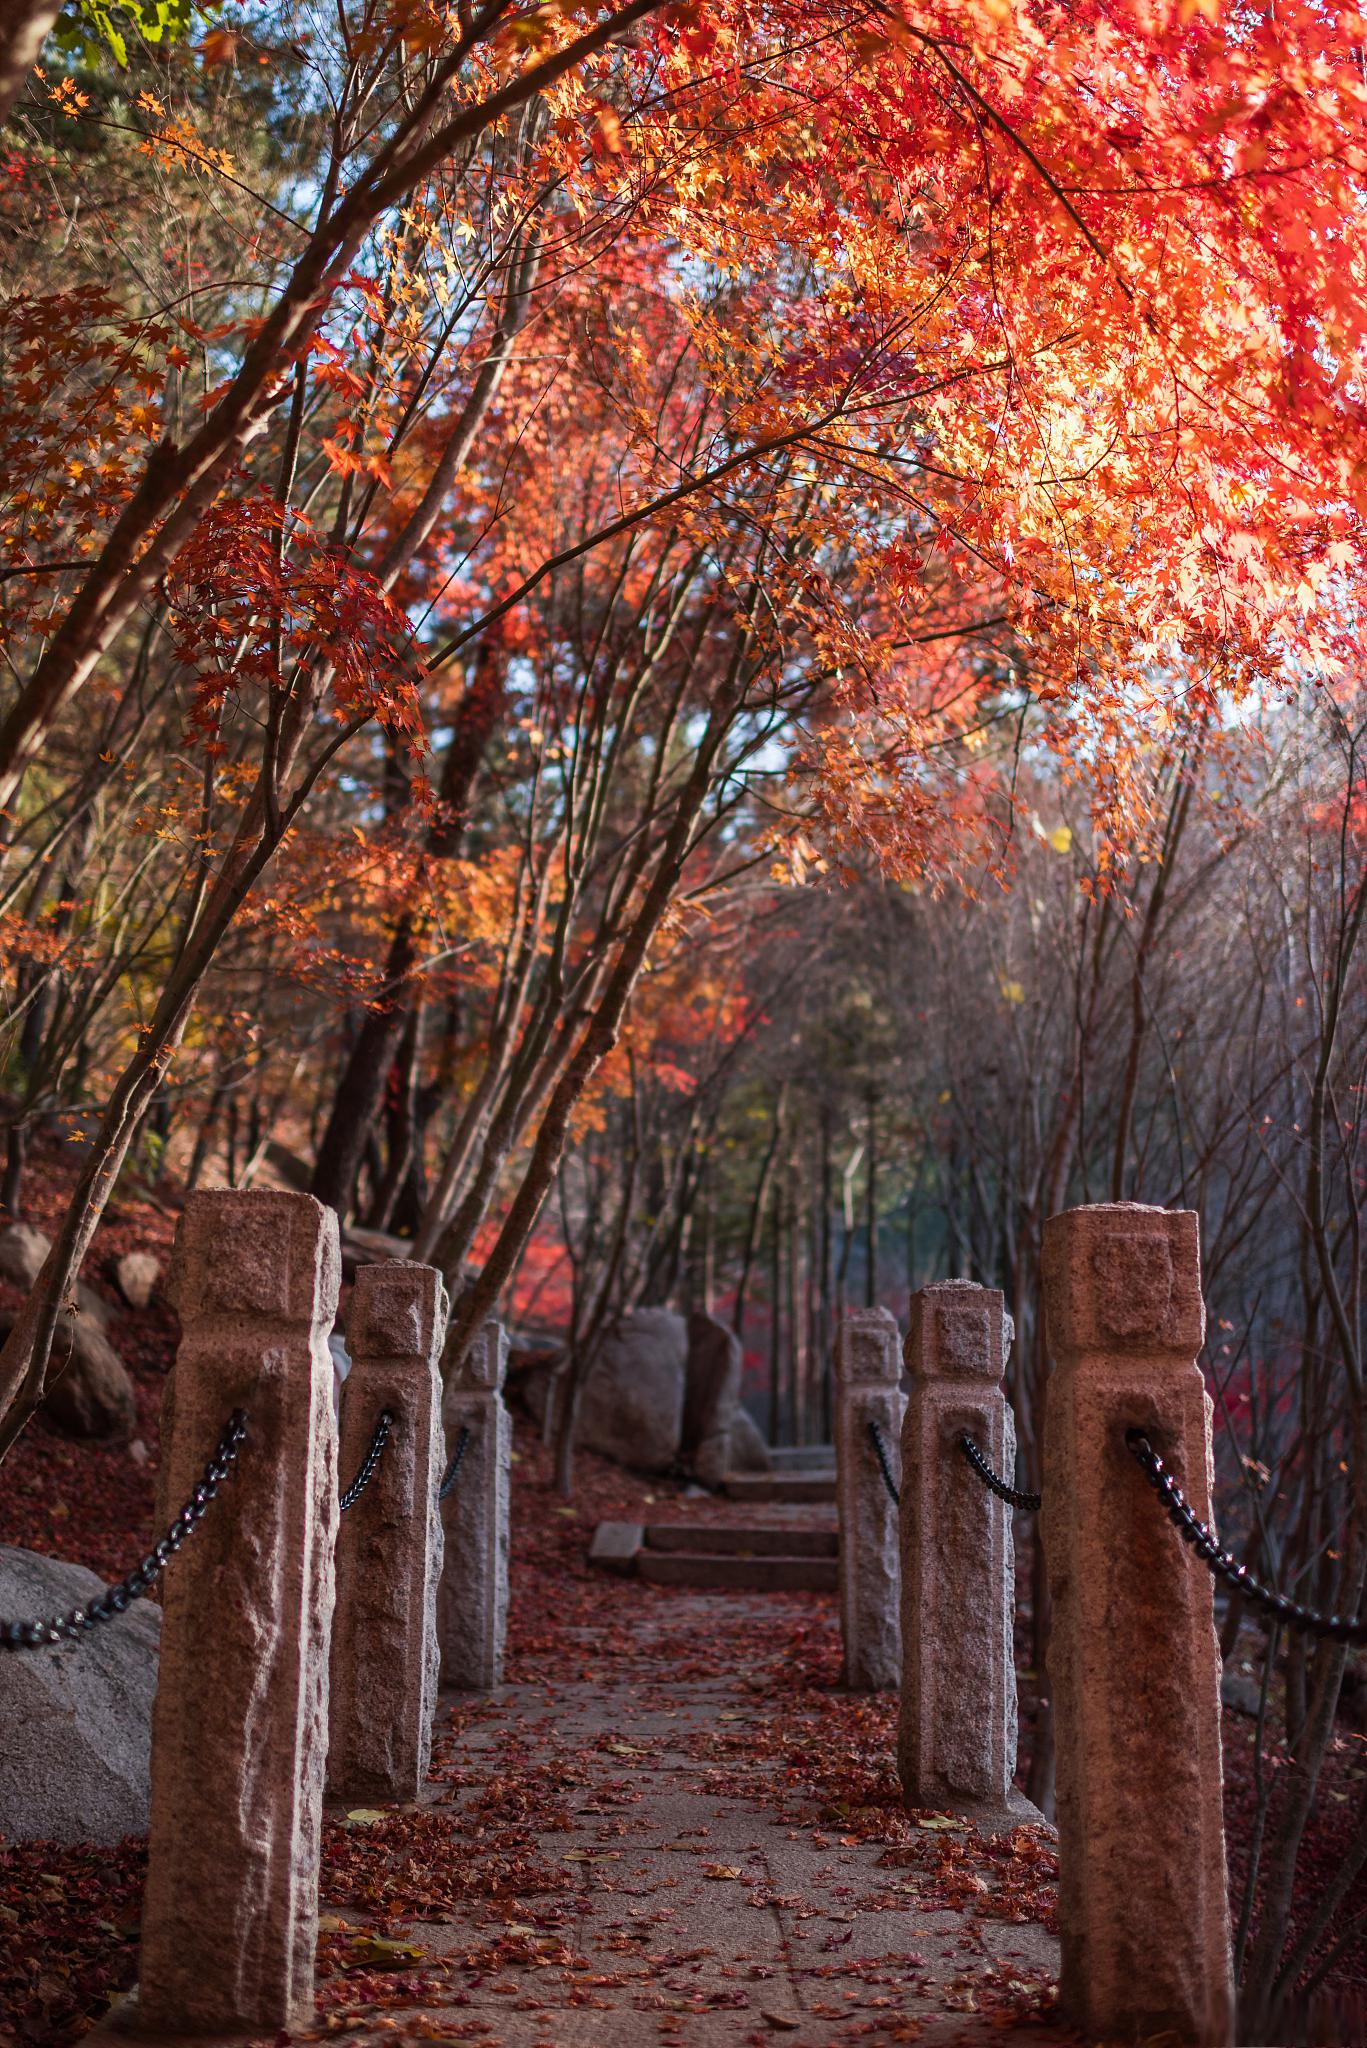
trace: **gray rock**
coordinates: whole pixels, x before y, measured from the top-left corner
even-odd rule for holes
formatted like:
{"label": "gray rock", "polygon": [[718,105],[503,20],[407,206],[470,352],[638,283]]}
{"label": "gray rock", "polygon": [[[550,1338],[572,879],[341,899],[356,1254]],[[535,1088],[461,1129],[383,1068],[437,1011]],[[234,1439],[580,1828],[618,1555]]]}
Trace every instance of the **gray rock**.
{"label": "gray rock", "polygon": [[22,1223],[13,1223],[0,1232],[0,1276],[26,1292],[31,1289],[51,1248],[51,1240],[36,1227]]}
{"label": "gray rock", "polygon": [[[36,1285],[43,1264],[52,1248],[51,1239],[35,1226],[16,1222],[0,1232],[0,1276],[27,1293]],[[77,1281],[68,1300],[74,1311],[84,1316],[102,1332],[107,1332],[110,1320],[110,1310],[103,1297],[83,1281]]]}
{"label": "gray rock", "polygon": [[[150,1601],[138,1600],[122,1615],[70,1645],[7,1654],[0,1668],[0,1834],[16,1839],[109,1843],[145,1830],[148,1823],[150,1727],[157,1677],[160,1612]],[[93,1572],[24,1550],[0,1548],[0,1612],[8,1618],[43,1619],[88,1602],[104,1584]]]}
{"label": "gray rock", "polygon": [[133,1383],[122,1360],[102,1331],[80,1314],[69,1322],[59,1324],[47,1397],[42,1412],[63,1433],[76,1438],[107,1442],[130,1440],[138,1421]]}
{"label": "gray rock", "polygon": [[[125,1365],[101,1329],[82,1313],[64,1315],[58,1323],[54,1341],[48,1393],[40,1412],[62,1433],[81,1440],[118,1442],[130,1440],[137,1422],[135,1390]],[[0,1310],[0,1344],[9,1335],[17,1319],[10,1312]]]}
{"label": "gray rock", "polygon": [[706,1486],[717,1487],[731,1467],[730,1434],[740,1405],[742,1350],[738,1336],[727,1326],[708,1314],[695,1311],[689,1318],[687,1328],[688,1345],[680,1454],[684,1465]]}
{"label": "gray rock", "polygon": [[688,1327],[683,1317],[663,1308],[644,1308],[625,1314],[606,1336],[582,1394],[577,1443],[636,1469],[649,1472],[667,1470],[678,1459],[681,1443],[688,1350]]}
{"label": "gray rock", "polygon": [[357,1226],[344,1229],[341,1238],[342,1270],[344,1279],[354,1279],[361,1266],[389,1261],[411,1261],[412,1247],[410,1242],[391,1233]]}
{"label": "gray rock", "polygon": [[1254,1720],[1258,1720],[1261,1709],[1261,1685],[1252,1677],[1236,1672],[1225,1672],[1221,1679],[1220,1691],[1222,1704],[1231,1711]]}
{"label": "gray rock", "polygon": [[763,1473],[772,1470],[772,1460],[770,1450],[759,1428],[747,1410],[742,1407],[738,1409],[732,1421],[729,1438],[729,1455],[728,1470],[737,1473]]}
{"label": "gray rock", "polygon": [[123,1255],[117,1262],[115,1269],[116,1282],[125,1301],[133,1308],[141,1310],[149,1306],[161,1274],[161,1262],[151,1253],[134,1251]]}

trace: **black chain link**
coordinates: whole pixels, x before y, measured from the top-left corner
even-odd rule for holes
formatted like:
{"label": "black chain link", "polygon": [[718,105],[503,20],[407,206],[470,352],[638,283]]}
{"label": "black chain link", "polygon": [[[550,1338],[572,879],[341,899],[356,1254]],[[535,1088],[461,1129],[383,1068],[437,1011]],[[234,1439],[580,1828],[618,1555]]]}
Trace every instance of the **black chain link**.
{"label": "black chain link", "polygon": [[247,1415],[240,1408],[231,1414],[200,1483],[171,1525],[165,1538],[120,1582],[108,1588],[88,1604],[48,1620],[29,1622],[0,1622],[0,1651],[42,1647],[79,1639],[81,1635],[127,1611],[132,1602],[154,1584],[202,1518],[231,1469],[248,1432]]}
{"label": "black chain link", "polygon": [[1038,1511],[1042,1504],[1042,1495],[1020,1490],[1006,1483],[996,1472],[971,1435],[964,1433],[958,1438],[958,1447],[972,1468],[987,1487],[1007,1504],[1013,1508],[1031,1512]]}
{"label": "black chain link", "polygon": [[471,1437],[471,1432],[468,1426],[462,1426],[457,1438],[456,1444],[445,1474],[439,1488],[437,1497],[439,1502],[445,1500],[456,1484]]}
{"label": "black chain link", "polygon": [[1210,1528],[1197,1517],[1143,1429],[1132,1427],[1126,1431],[1125,1442],[1160,1498],[1179,1533],[1215,1575],[1221,1575],[1235,1590],[1294,1629],[1354,1644],[1367,1643],[1367,1621],[1319,1613],[1262,1584],[1218,1542]]}
{"label": "black chain link", "polygon": [[339,1498],[339,1514],[348,1511],[359,1500],[377,1469],[388,1441],[395,1418],[393,1411],[386,1408],[380,1413],[373,1436],[357,1475]]}
{"label": "black chain link", "polygon": [[900,1490],[893,1476],[885,1442],[880,1428],[876,1420],[869,1418],[868,1428],[886,1489],[893,1503],[900,1506]]}

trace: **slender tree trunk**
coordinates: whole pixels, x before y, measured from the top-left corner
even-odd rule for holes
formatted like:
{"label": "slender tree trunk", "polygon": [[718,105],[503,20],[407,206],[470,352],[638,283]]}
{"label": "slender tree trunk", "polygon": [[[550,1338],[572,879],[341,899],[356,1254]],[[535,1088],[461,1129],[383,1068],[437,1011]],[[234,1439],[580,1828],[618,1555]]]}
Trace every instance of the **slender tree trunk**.
{"label": "slender tree trunk", "polygon": [[867,1213],[867,1261],[865,1297],[867,1306],[871,1308],[878,1304],[879,1287],[878,1234],[878,1182],[877,1121],[878,1097],[871,1088],[867,1097],[868,1117]]}
{"label": "slender tree trunk", "polygon": [[18,98],[39,56],[44,39],[55,22],[59,9],[59,0],[7,0],[4,17],[0,24],[0,122],[4,121]]}
{"label": "slender tree trunk", "polygon": [[746,1299],[752,1268],[758,1251],[775,1161],[784,1130],[786,1095],[786,1082],[776,1095],[769,1143],[762,1159],[753,1194],[732,1316],[733,1329],[743,1342]]}
{"label": "slender tree trunk", "polygon": [[219,1080],[214,1086],[209,1102],[197,1131],[193,1151],[185,1174],[184,1187],[187,1194],[196,1189],[208,1159],[213,1138],[227,1092],[225,1081]]}
{"label": "slender tree trunk", "polygon": [[782,1379],[783,1298],[782,1289],[782,1259],[785,1201],[785,1191],[780,1179],[772,1206],[770,1252],[769,1439],[771,1443],[778,1446],[783,1440]]}
{"label": "slender tree trunk", "polygon": [[808,1353],[801,1297],[801,1239],[804,1219],[795,1159],[789,1154],[789,1172],[790,1195],[787,1207],[786,1224],[787,1314],[792,1400],[792,1427],[795,1444],[802,1445],[808,1441],[807,1365]]}
{"label": "slender tree trunk", "polygon": [[574,1484],[576,1436],[582,1399],[582,1389],[576,1372],[572,1369],[563,1376],[562,1390],[557,1404],[554,1431],[553,1486],[556,1493],[565,1499],[572,1496]]}
{"label": "slender tree trunk", "polygon": [[699,744],[692,769],[677,798],[674,816],[659,854],[654,873],[582,1037],[551,1092],[527,1164],[507,1216],[482,1271],[462,1299],[447,1340],[443,1369],[449,1372],[462,1362],[475,1334],[496,1304],[512,1267],[530,1235],[555,1176],[575,1107],[600,1063],[613,1048],[646,955],[682,877],[696,823],[712,786],[716,759],[743,698],[744,684],[731,678],[714,694],[708,725]]}
{"label": "slender tree trunk", "polygon": [[403,992],[415,958],[415,932],[412,917],[405,915],[393,933],[385,969],[381,1008],[368,1012],[341,1074],[315,1164],[311,1192],[345,1220],[354,1206],[357,1182],[370,1136],[382,1107],[385,1087],[407,1024],[408,1013]]}
{"label": "slender tree trunk", "polygon": [[9,1126],[6,1137],[6,1157],[3,1186],[0,1190],[0,1205],[12,1220],[22,1216],[21,1197],[27,1150],[27,1130],[23,1124],[17,1121]]}

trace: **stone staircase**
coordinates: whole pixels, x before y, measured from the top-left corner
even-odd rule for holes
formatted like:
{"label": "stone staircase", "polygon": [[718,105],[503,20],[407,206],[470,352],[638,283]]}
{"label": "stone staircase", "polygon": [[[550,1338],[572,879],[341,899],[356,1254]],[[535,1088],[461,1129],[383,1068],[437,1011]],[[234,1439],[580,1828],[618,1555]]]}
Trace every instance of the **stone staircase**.
{"label": "stone staircase", "polygon": [[770,1452],[771,1468],[764,1472],[729,1473],[722,1482],[727,1498],[749,1502],[813,1503],[818,1504],[834,1502],[836,1495],[834,1447],[830,1445],[816,1445],[789,1449],[779,1448]]}
{"label": "stone staircase", "polygon": [[597,1526],[589,1560],[600,1567],[654,1583],[726,1591],[836,1591],[839,1539],[834,1523],[715,1524],[639,1524],[606,1521]]}

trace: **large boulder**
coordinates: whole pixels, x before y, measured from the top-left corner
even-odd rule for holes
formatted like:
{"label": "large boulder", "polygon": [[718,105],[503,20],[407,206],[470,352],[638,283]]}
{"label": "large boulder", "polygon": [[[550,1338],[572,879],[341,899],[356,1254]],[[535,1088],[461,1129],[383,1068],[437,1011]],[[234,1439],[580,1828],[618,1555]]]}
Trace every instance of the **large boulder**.
{"label": "large boulder", "polygon": [[[123,1361],[99,1328],[81,1314],[60,1317],[54,1338],[47,1394],[40,1411],[58,1432],[78,1439],[109,1443],[129,1441],[138,1422],[135,1389]],[[17,1319],[12,1313],[0,1309],[0,1345],[9,1336]]]}
{"label": "large boulder", "polygon": [[106,1336],[80,1312],[73,1318],[59,1320],[49,1372],[49,1388],[41,1412],[59,1430],[70,1437],[101,1442],[125,1442],[133,1435],[137,1422],[135,1389],[123,1361]]}
{"label": "large boulder", "polygon": [[51,1248],[51,1240],[36,1227],[22,1223],[12,1223],[0,1232],[0,1277],[27,1293],[31,1289]]}
{"label": "large boulder", "polygon": [[[50,1238],[34,1226],[17,1223],[0,1230],[0,1276],[27,1294],[36,1283],[42,1267],[52,1247]],[[101,1332],[107,1334],[111,1318],[109,1306],[97,1290],[78,1280],[68,1298],[69,1311],[84,1317]]]}
{"label": "large boulder", "polygon": [[[63,1434],[99,1441],[125,1441],[132,1436],[137,1420],[135,1389],[126,1367],[106,1335],[110,1319],[108,1306],[92,1288],[78,1282],[58,1321],[43,1413]],[[0,1276],[26,1291],[33,1287],[52,1244],[45,1234],[32,1226],[14,1223],[0,1233]],[[15,1323],[13,1316],[0,1311],[0,1340],[7,1336]]]}
{"label": "large boulder", "polygon": [[755,1472],[766,1472],[772,1469],[772,1459],[768,1445],[758,1426],[745,1408],[739,1407],[732,1421],[729,1438],[728,1470],[738,1473]]}
{"label": "large boulder", "polygon": [[680,1456],[687,1469],[704,1485],[717,1487],[731,1467],[730,1436],[740,1404],[743,1347],[734,1331],[711,1315],[698,1311],[690,1315],[687,1327],[688,1345]]}
{"label": "large boulder", "polygon": [[144,1310],[150,1305],[161,1274],[161,1263],[153,1253],[133,1251],[120,1256],[115,1267],[115,1279],[124,1299],[134,1310]]}
{"label": "large boulder", "polygon": [[679,1459],[689,1347],[687,1324],[682,1316],[661,1308],[636,1309],[620,1318],[604,1339],[582,1394],[577,1433],[577,1444],[644,1472],[661,1472],[670,1469]]}
{"label": "large boulder", "polygon": [[[161,1612],[147,1600],[136,1600],[127,1612],[67,1645],[6,1653],[0,1666],[0,1835],[15,1839],[110,1843],[148,1827],[151,1714],[156,1684]],[[0,1548],[0,1613],[7,1619],[43,1619],[85,1604],[102,1589],[102,1581],[83,1567],[55,1561],[25,1550]]]}

